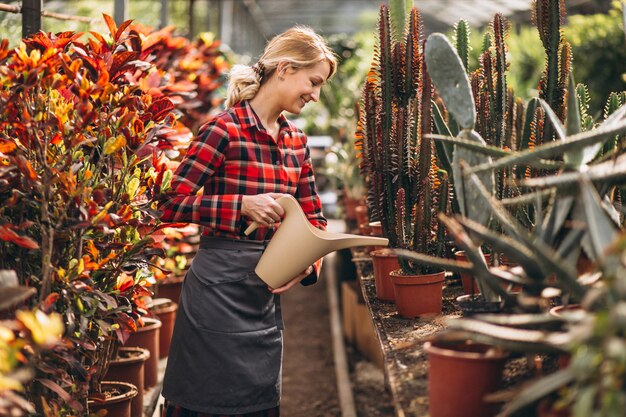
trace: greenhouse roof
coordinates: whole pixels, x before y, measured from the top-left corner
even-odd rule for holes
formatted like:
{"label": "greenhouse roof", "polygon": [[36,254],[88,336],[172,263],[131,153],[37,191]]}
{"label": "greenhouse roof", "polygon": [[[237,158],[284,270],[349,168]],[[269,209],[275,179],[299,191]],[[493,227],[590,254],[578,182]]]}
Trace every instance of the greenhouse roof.
{"label": "greenhouse roof", "polygon": [[[255,9],[255,20],[267,37],[278,33],[296,24],[303,24],[313,27],[325,34],[342,33],[353,33],[362,27],[362,19],[368,13],[376,13],[380,4],[388,2],[380,0],[243,0]],[[530,18],[530,0],[415,0],[415,4],[422,13],[426,32],[447,30],[461,18],[467,20],[472,27],[480,26],[491,20],[494,14],[498,12],[508,16],[517,16],[524,21]],[[595,3],[594,0],[567,0],[568,9]]]}

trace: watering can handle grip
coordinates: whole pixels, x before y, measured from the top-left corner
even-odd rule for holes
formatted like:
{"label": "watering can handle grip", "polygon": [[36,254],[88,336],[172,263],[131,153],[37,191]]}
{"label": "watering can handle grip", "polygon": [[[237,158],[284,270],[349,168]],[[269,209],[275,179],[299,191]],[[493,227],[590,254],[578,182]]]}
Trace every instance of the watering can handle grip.
{"label": "watering can handle grip", "polygon": [[[277,199],[276,200],[277,203],[281,205],[287,214],[289,203],[288,205],[288,200],[291,199],[295,200],[293,196],[284,196]],[[258,222],[254,221],[253,221],[244,232],[244,233],[247,237],[249,235],[258,228],[260,224]]]}
{"label": "watering can handle grip", "polygon": [[249,235],[259,227],[259,223],[255,221],[253,221],[244,232],[244,233],[247,237]]}

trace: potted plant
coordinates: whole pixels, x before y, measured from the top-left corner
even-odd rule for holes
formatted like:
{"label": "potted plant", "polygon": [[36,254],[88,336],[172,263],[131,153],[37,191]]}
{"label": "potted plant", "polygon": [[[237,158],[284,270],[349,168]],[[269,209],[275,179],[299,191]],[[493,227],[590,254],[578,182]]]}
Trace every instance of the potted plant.
{"label": "potted plant", "polygon": [[[380,6],[378,49],[364,87],[357,143],[362,149],[362,167],[368,187],[368,203],[371,217],[380,221],[383,235],[389,239],[391,248],[403,248],[433,255],[443,254],[444,228],[437,222],[437,212],[446,212],[449,200],[447,174],[436,167],[433,142],[428,135],[432,127],[431,105],[432,87],[423,59],[421,16],[416,8],[408,9],[406,2],[394,2],[392,11],[385,5]],[[408,260],[397,261],[397,256],[387,251],[374,251],[372,254],[377,297],[384,300],[397,300],[399,314],[406,317],[437,313],[441,310],[441,290],[444,275],[442,271],[418,265]],[[410,288],[431,288],[432,301],[416,300],[405,302],[404,290]],[[400,269],[393,279],[395,284],[391,285],[390,271]],[[382,268],[383,261],[391,262],[391,266]],[[420,278],[408,278],[414,274],[425,275]],[[409,16],[405,20],[405,12],[409,10]]]}
{"label": "potted plant", "polygon": [[[0,116],[0,142],[2,146],[0,180],[0,225],[3,229],[1,268],[15,269],[21,284],[37,289],[34,301],[44,312],[57,311],[62,313],[66,328],[62,344],[49,354],[35,360],[37,375],[28,387],[28,396],[36,405],[38,412],[49,407],[59,416],[85,411],[107,395],[99,393],[103,376],[118,343],[124,342],[145,310],[142,299],[146,295],[145,282],[149,276],[147,261],[160,250],[153,248],[150,237],[141,238],[136,229],[139,225],[149,223],[155,216],[151,200],[167,183],[166,167],[161,163],[159,146],[167,147],[162,134],[174,122],[173,105],[167,98],[155,98],[141,90],[136,81],[146,64],[137,59],[142,44],[139,38],[128,35],[128,21],[118,28],[110,17],[104,16],[111,32],[107,37],[93,32],[85,42],[81,33],[35,34],[14,50],[9,50],[4,42],[0,51],[0,99],[5,109]],[[95,401],[88,407],[88,397]]]}

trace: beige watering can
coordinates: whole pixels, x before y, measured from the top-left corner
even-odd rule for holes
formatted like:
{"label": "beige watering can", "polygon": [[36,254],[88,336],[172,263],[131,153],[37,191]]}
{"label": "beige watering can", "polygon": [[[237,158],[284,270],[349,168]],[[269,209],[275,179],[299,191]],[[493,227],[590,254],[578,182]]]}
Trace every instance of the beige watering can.
{"label": "beige watering can", "polygon": [[[288,195],[279,198],[275,201],[285,210],[285,215],[281,222],[280,226],[270,241],[255,270],[257,275],[272,288],[281,287],[322,257],[334,251],[347,248],[361,246],[388,246],[388,238],[370,237],[351,234],[335,233],[320,230],[310,224],[296,199],[292,196]],[[246,230],[244,234],[249,235],[260,225],[254,221]]]}

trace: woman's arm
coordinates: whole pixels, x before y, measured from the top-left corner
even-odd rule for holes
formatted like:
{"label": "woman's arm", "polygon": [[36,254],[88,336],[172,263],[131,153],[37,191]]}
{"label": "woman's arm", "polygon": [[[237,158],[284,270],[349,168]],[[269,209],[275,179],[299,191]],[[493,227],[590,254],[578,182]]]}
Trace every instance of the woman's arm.
{"label": "woman's arm", "polygon": [[219,169],[225,158],[225,153],[228,146],[228,128],[223,120],[216,118],[202,129],[191,144],[183,160],[176,170],[173,176],[171,189],[159,204],[159,209],[162,213],[160,219],[165,222],[187,222],[199,224],[211,228],[234,233],[238,233],[242,198],[241,194],[221,195],[197,195],[210,177]]}

